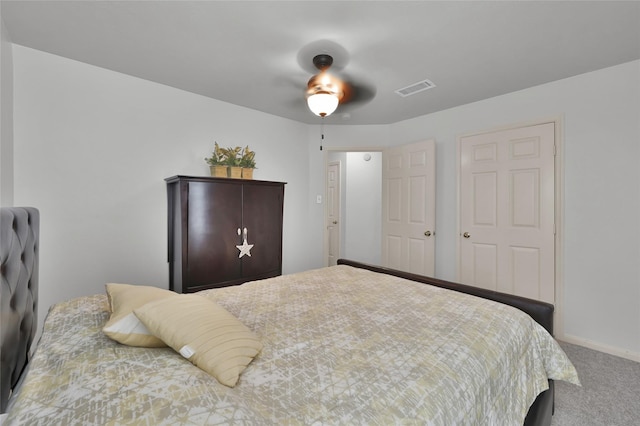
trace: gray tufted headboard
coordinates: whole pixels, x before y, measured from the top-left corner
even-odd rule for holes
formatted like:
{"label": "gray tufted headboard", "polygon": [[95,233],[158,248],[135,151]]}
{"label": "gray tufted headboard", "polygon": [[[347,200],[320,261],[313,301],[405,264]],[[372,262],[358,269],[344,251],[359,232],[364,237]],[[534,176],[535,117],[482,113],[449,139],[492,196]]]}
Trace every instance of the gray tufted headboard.
{"label": "gray tufted headboard", "polygon": [[38,272],[39,256],[39,211],[31,207],[0,207],[0,263],[1,277],[0,300],[0,384],[0,413],[5,413],[10,396],[29,360],[29,353],[37,328]]}

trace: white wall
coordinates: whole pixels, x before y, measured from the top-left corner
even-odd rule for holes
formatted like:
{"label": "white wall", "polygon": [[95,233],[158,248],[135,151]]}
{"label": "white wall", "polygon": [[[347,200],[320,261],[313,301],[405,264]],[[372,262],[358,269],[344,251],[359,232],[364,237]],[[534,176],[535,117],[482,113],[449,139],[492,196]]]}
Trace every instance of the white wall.
{"label": "white wall", "polygon": [[[333,151],[329,149],[320,150],[321,125],[312,125],[308,127],[309,155],[309,191],[308,198],[311,206],[307,220],[309,224],[306,235],[306,240],[313,244],[315,255],[314,259],[318,259],[318,267],[324,265],[323,250],[324,214],[324,204],[315,204],[316,194],[324,197],[325,191],[325,156]],[[338,151],[348,151],[354,148],[364,149],[383,148],[389,145],[389,125],[369,125],[333,126],[325,126],[325,132],[324,147],[334,149]]]}
{"label": "white wall", "polygon": [[[327,151],[327,162],[340,162],[340,257],[368,263],[380,264],[381,256],[382,162],[382,152],[361,152]],[[371,157],[370,161],[365,161],[362,156],[368,153]]]}
{"label": "white wall", "polygon": [[449,213],[456,210],[456,137],[461,134],[522,122],[559,116],[563,117],[564,176],[564,305],[562,310],[565,338],[584,344],[596,343],[602,348],[640,359],[640,225],[640,60],[448,110],[393,125],[392,132],[397,140],[410,140],[427,135],[437,140],[437,275],[447,279],[456,278],[456,216]]}
{"label": "white wall", "polygon": [[[344,236],[345,242],[344,257],[350,259],[367,263],[377,264],[381,263],[382,183],[382,152],[347,152],[346,157],[345,214],[346,228]],[[367,153],[371,158],[368,162],[362,158]]]}
{"label": "white wall", "polygon": [[[322,266],[323,205],[315,203],[316,195],[324,195],[324,152],[319,150],[320,126],[308,126],[14,45],[14,204],[39,206],[42,213],[41,272],[41,318],[51,302],[102,290],[105,281],[123,281],[167,287],[165,194],[163,178],[175,174],[207,174],[204,158],[215,140],[225,145],[250,144],[258,153],[257,179],[286,180],[285,208],[284,271],[289,272]],[[350,126],[326,126],[324,146],[338,147],[383,147],[435,137],[437,144],[437,212],[436,275],[447,280],[456,277],[456,139],[457,135],[562,115],[564,131],[564,293],[563,320],[567,339],[640,359],[640,123],[640,61],[633,62],[390,125]]]}
{"label": "white wall", "polygon": [[0,206],[13,206],[13,92],[13,64],[12,47],[1,14],[0,15]]}
{"label": "white wall", "polygon": [[168,284],[166,194],[164,178],[174,175],[208,175],[208,168],[203,159],[210,154],[215,140],[224,146],[248,145],[257,152],[255,178],[288,182],[285,188],[283,271],[289,273],[315,266],[320,261],[304,238],[310,206],[306,201],[309,191],[307,126],[302,124],[16,45],[14,49],[15,204],[36,206],[41,210],[40,282],[40,322],[51,304],[71,297],[102,292],[106,282],[137,283],[167,288]]}
{"label": "white wall", "polygon": [[[392,146],[435,137],[437,148],[436,276],[455,281],[456,273],[457,204],[456,147],[459,135],[515,124],[558,117],[563,118],[564,174],[564,262],[563,266],[564,303],[563,310],[564,339],[640,361],[640,60],[628,63],[393,124],[385,134]],[[377,132],[374,126],[354,126],[346,130],[330,127],[326,133],[335,135],[325,143],[340,146],[357,146]]]}

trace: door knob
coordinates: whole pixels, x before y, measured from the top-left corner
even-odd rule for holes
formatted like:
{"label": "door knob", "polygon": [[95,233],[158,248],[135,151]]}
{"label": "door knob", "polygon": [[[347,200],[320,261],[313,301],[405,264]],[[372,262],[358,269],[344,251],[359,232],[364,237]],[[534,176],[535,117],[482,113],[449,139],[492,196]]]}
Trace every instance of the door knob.
{"label": "door knob", "polygon": [[428,230],[424,232],[424,235],[428,237],[432,235],[431,231]]}
{"label": "door knob", "polygon": [[338,223],[338,222],[339,221],[335,220],[332,222],[334,225]]}
{"label": "door knob", "polygon": [[470,238],[470,234],[468,232],[464,232],[463,235],[464,238]]}

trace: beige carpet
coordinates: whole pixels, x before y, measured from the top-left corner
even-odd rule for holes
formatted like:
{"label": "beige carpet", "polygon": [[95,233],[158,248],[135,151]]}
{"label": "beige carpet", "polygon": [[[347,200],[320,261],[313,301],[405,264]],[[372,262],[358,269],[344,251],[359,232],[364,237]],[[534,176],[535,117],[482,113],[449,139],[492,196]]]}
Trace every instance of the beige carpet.
{"label": "beige carpet", "polygon": [[577,369],[583,387],[576,386],[556,380],[555,412],[551,426],[640,426],[640,363],[621,358],[571,344],[559,342]]}

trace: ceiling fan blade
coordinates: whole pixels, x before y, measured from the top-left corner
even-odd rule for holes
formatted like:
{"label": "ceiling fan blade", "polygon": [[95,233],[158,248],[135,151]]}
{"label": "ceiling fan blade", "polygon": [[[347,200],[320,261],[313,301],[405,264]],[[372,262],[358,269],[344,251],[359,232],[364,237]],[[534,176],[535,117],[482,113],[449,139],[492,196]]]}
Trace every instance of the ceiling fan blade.
{"label": "ceiling fan blade", "polygon": [[366,104],[375,98],[377,92],[376,88],[372,84],[364,83],[354,83],[348,80],[343,84],[344,96],[340,104],[361,105]]}
{"label": "ceiling fan blade", "polygon": [[305,87],[304,82],[305,78],[309,78],[307,74],[299,72],[295,73],[285,73],[279,74],[270,81],[276,87],[289,87],[305,89],[303,88]]}

